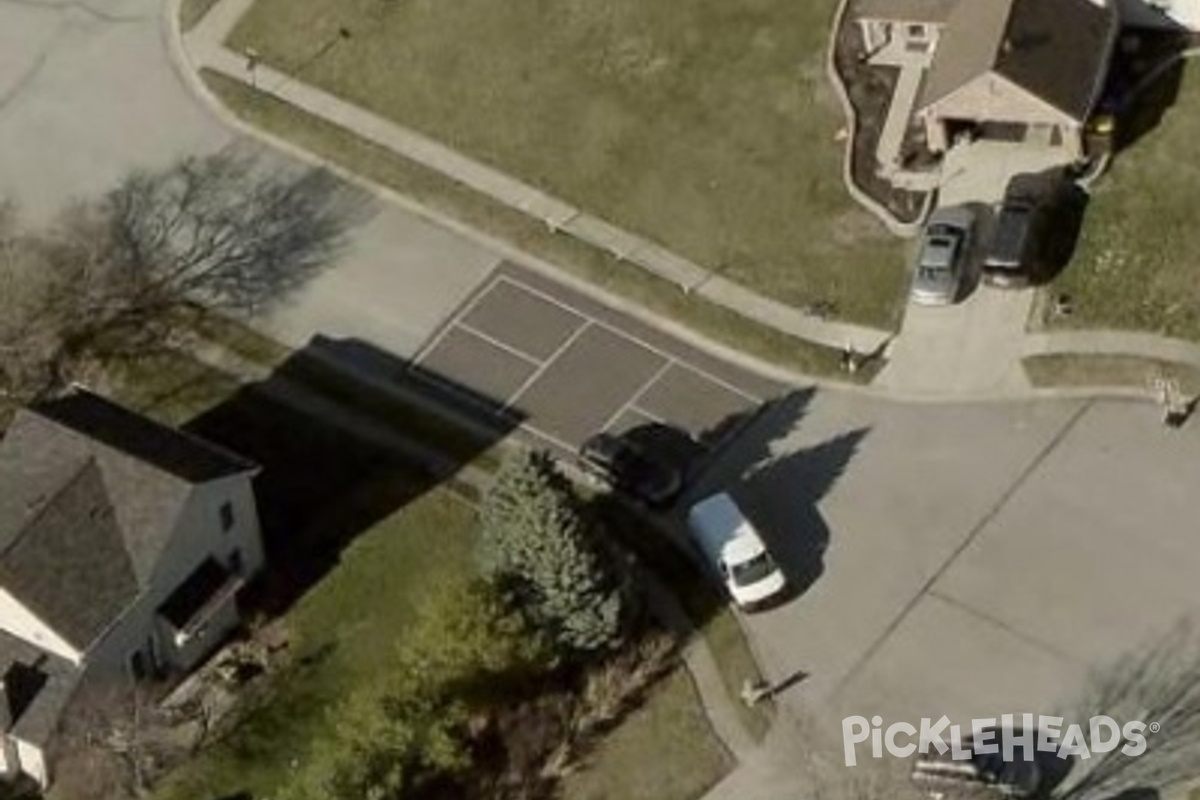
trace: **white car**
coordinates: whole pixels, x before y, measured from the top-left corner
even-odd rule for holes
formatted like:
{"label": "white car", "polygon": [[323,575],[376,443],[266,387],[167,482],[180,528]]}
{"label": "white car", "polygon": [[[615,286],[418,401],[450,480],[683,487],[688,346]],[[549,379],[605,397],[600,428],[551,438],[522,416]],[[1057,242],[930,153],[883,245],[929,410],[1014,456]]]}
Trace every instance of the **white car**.
{"label": "white car", "polygon": [[690,535],[712,567],[719,573],[735,603],[747,611],[759,608],[776,599],[786,587],[786,580],[753,525],[744,515],[728,493],[720,493],[704,499],[691,508],[688,515],[688,527]]}

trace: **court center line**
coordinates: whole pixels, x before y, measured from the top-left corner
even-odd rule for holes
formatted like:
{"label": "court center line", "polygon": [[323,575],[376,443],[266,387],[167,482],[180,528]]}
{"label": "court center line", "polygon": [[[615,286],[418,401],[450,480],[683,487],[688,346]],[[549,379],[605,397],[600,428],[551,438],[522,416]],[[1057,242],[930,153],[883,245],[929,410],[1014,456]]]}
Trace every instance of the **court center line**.
{"label": "court center line", "polygon": [[445,322],[443,326],[430,341],[425,344],[411,360],[411,364],[420,364],[432,350],[436,348],[457,324],[461,320],[475,309],[484,298],[492,292],[501,281],[505,280],[504,275],[492,274],[490,278],[471,300],[452,314]]}
{"label": "court center line", "polygon": [[504,409],[509,409],[545,372],[551,365],[555,363],[566,350],[577,341],[584,331],[588,330],[593,324],[584,317],[583,323],[576,328],[534,371],[508,399],[504,405]]}
{"label": "court center line", "polygon": [[675,364],[674,358],[667,358],[659,368],[623,403],[607,419],[601,427],[601,431],[607,431],[617,419],[636,404],[650,387],[661,378],[669,368]]}
{"label": "court center line", "polygon": [[455,324],[458,329],[520,359],[537,368],[544,366],[543,361],[499,339],[472,326],[460,321]]}
{"label": "court center line", "polygon": [[680,366],[691,370],[705,379],[726,389],[756,404],[763,402],[762,398],[753,395],[727,381],[695,365],[656,346],[644,341],[597,317],[556,298],[544,291],[528,285],[509,275],[500,275],[497,279],[536,296],[569,312],[588,320],[597,326],[661,357],[676,360]]}

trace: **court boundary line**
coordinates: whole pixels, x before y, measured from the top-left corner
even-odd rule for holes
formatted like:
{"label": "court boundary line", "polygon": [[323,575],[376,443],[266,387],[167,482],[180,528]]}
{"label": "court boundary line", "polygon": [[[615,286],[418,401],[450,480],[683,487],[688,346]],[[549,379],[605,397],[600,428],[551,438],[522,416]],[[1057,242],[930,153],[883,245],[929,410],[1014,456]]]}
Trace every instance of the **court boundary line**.
{"label": "court boundary line", "polygon": [[[673,359],[667,359],[635,392],[610,415],[606,419],[600,430],[607,432],[615,420],[628,410],[635,408],[637,403],[649,388],[661,378],[675,363]],[[658,415],[645,415],[662,423]]]}
{"label": "court boundary line", "polygon": [[469,335],[493,346],[533,366],[536,370],[544,367],[544,361],[522,351],[518,348],[508,344],[485,332],[479,330],[465,322],[459,321],[454,326]]}
{"label": "court boundary line", "polygon": [[[664,360],[663,364],[607,418],[600,430],[607,431],[624,413],[633,412],[656,424],[669,424],[663,417],[642,407],[639,402],[674,367],[690,371],[699,378],[755,405],[765,402],[762,398],[741,388],[683,357],[645,340],[583,309],[509,274],[493,273],[469,300],[449,317],[438,332],[412,358],[409,370],[459,396],[500,420],[514,422],[514,427],[570,454],[576,453],[577,449],[561,438],[540,428],[530,419],[514,410],[514,405],[561,357],[586,331],[594,327],[616,337],[624,343],[640,348]],[[493,295],[501,284],[506,284],[582,321],[546,358],[539,358],[465,322],[465,318]],[[492,403],[474,396],[451,379],[438,375],[423,366],[431,355],[456,328],[473,337],[508,354],[533,367],[534,371],[502,402]]]}
{"label": "court boundary line", "polygon": [[561,355],[575,343],[585,331],[591,328],[592,322],[584,317],[584,322],[555,348],[554,352],[539,364],[532,374],[524,381],[504,403],[504,408],[509,408],[539,379],[543,376],[550,367],[554,365]]}
{"label": "court boundary line", "polygon": [[542,290],[529,285],[510,275],[501,274],[496,277],[497,282],[507,282],[520,289],[540,297],[550,303],[593,322],[596,326],[654,353],[660,357],[675,361],[704,378],[754,403],[762,403],[763,399],[749,393],[744,390],[696,365],[653,344],[624,331],[584,310],[573,307]]}
{"label": "court boundary line", "polygon": [[481,300],[488,295],[495,286],[504,277],[494,270],[489,279],[477,289],[475,295],[454,312],[443,324],[441,328],[415,353],[411,360],[412,365],[420,365],[436,347],[441,343],[454,327],[469,313],[476,308]]}

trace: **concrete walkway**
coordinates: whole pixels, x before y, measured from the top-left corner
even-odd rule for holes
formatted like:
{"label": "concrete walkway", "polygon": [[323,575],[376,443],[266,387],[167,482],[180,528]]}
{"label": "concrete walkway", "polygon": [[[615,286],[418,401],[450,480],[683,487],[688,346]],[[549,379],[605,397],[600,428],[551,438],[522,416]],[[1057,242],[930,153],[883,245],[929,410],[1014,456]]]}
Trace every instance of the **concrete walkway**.
{"label": "concrete walkway", "polygon": [[246,84],[352,132],[399,155],[418,162],[501,203],[543,221],[551,230],[571,235],[697,295],[792,336],[836,348],[850,345],[863,352],[875,351],[888,337],[888,332],[846,323],[823,320],[748,290],[648,240],[614,226],[586,212],[405,127],[260,63],[250,70],[247,57],[229,50],[223,43],[253,0],[221,0],[196,27],[181,37],[182,55],[191,70],[207,68]]}

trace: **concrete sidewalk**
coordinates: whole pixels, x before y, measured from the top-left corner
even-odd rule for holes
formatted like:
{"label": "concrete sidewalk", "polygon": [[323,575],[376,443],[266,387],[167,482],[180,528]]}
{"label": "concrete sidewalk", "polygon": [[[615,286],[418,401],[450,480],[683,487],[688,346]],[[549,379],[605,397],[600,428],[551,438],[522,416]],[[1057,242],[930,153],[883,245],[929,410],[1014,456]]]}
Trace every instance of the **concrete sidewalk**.
{"label": "concrete sidewalk", "polygon": [[252,67],[249,59],[226,48],[223,43],[239,19],[252,4],[252,0],[221,0],[196,27],[181,37],[182,54],[191,69],[209,68],[348,130],[407,159],[414,160],[501,203],[543,221],[551,230],[571,235],[697,295],[792,336],[838,349],[849,345],[862,352],[873,352],[887,339],[889,332],[851,324],[824,320],[755,293],[644,238],[614,226],[570,204],[413,131],[258,62]]}

